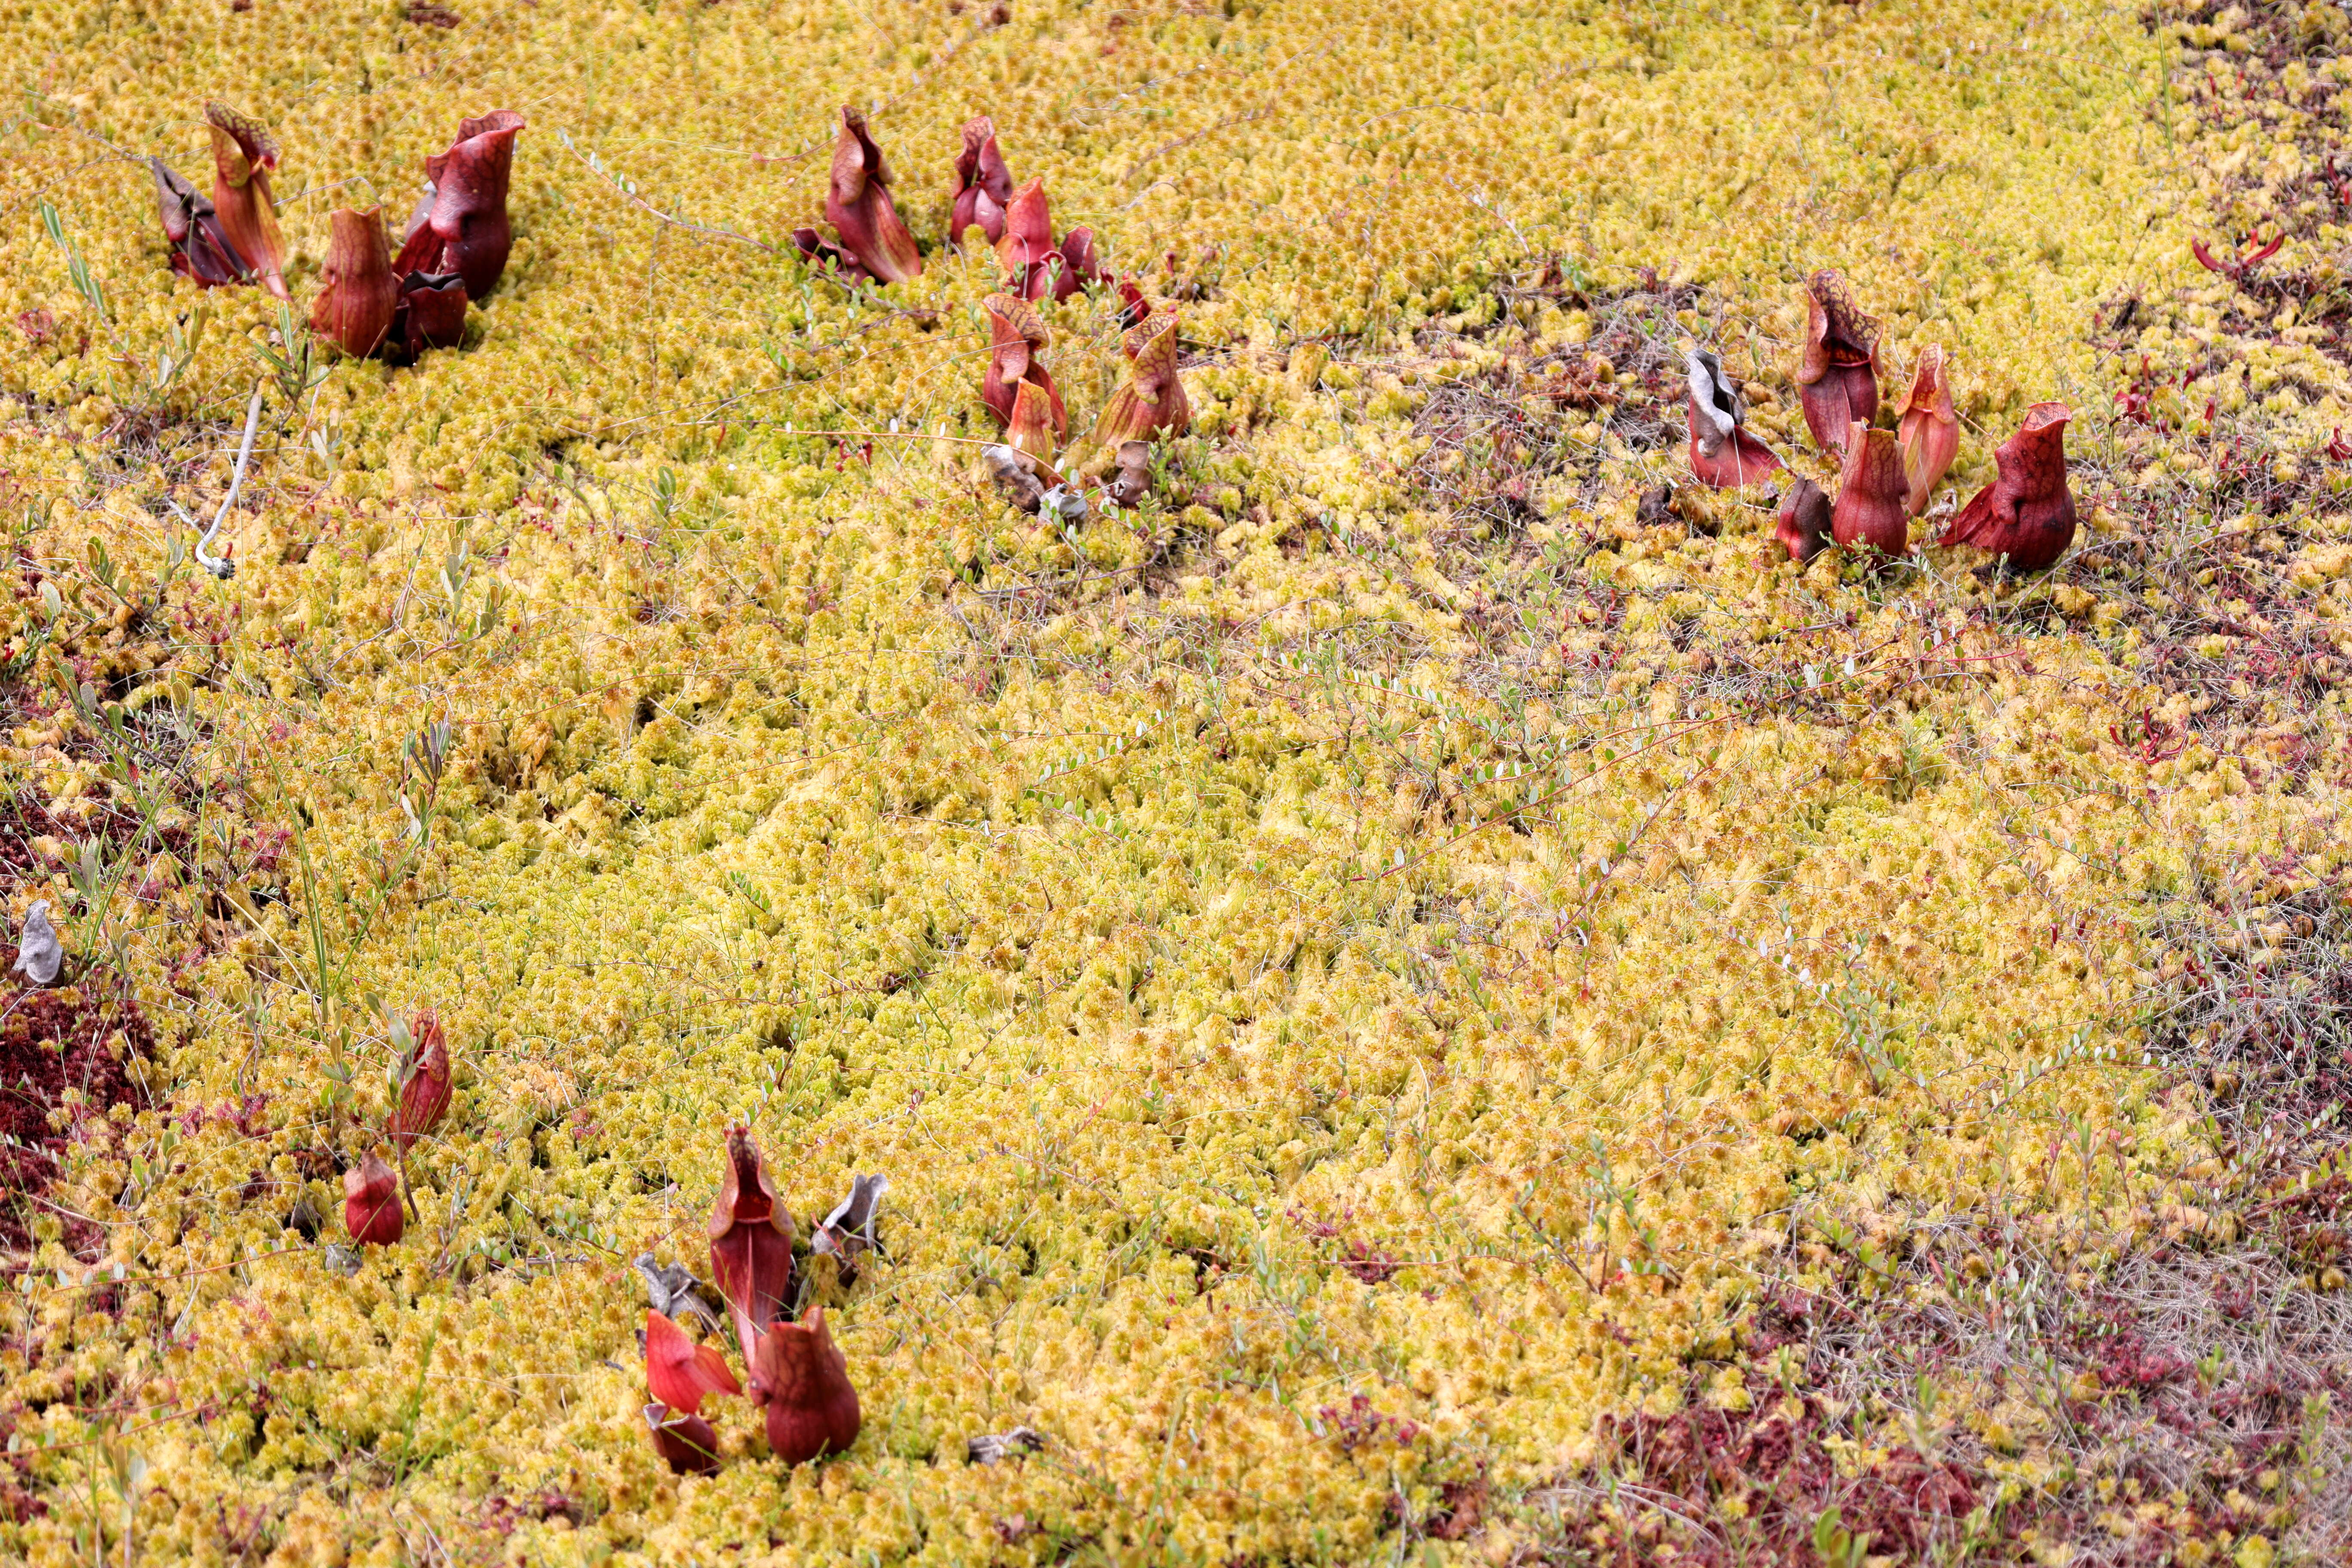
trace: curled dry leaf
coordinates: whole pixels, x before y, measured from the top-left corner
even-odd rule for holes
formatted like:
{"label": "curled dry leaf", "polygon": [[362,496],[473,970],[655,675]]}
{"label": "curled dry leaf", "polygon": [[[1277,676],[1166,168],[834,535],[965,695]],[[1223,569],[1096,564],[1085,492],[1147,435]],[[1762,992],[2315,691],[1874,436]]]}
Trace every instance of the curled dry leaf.
{"label": "curled dry leaf", "polygon": [[248,281],[252,269],[229,237],[213,202],[157,157],[148,160],[156,186],[159,216],[172,250],[171,268],[208,288]]}
{"label": "curled dry leaf", "polygon": [[1680,520],[1673,506],[1675,493],[1672,485],[1662,482],[1644,490],[1638,498],[1635,509],[1635,520],[1638,525],[1644,527],[1659,527],[1676,524]]}
{"label": "curled dry leaf", "polygon": [[1043,1450],[1045,1445],[1045,1436],[1032,1428],[1022,1425],[1003,1434],[982,1434],[967,1440],[967,1463],[995,1465],[1008,1458]]}
{"label": "curled dry leaf", "polygon": [[995,444],[983,447],[982,455],[992,479],[1004,500],[1018,510],[1033,515],[1039,512],[1048,495],[1064,492],[1066,481],[1046,463],[1020,448],[1003,444]]}
{"label": "curled dry leaf", "polygon": [[2020,430],[1994,450],[1998,476],[1963,508],[1940,542],[1948,545],[1969,544],[2005,557],[2011,570],[2036,571],[2055,563],[2074,537],[2077,515],[2067,476],[2063,434],[2074,412],[2063,403],[2048,402],[2032,405]]}
{"label": "curled dry leaf", "polygon": [[1107,500],[1115,507],[1127,508],[1138,505],[1151,492],[1151,446],[1144,440],[1131,439],[1120,443],[1115,453],[1114,470],[1105,490]]}
{"label": "curled dry leaf", "polygon": [[811,1240],[812,1251],[838,1256],[845,1263],[853,1262],[860,1252],[878,1249],[877,1224],[879,1205],[889,1185],[887,1175],[853,1175],[851,1192],[816,1227]]}
{"label": "curled dry leaf", "polygon": [[646,1279],[652,1310],[676,1319],[689,1320],[704,1331],[716,1332],[722,1327],[725,1299],[680,1264],[658,1265],[649,1252],[634,1258],[634,1267]]}

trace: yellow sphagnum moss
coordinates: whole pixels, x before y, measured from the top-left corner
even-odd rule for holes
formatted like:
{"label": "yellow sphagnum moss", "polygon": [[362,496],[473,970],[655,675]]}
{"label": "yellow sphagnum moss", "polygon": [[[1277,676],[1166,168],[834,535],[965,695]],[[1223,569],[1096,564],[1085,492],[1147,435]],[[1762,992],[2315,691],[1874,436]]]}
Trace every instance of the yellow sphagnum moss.
{"label": "yellow sphagnum moss", "polygon": [[[46,1502],[0,1517],[0,1557],[68,1565],[132,1530],[142,1561],[1359,1562],[1449,1480],[1524,1489],[1573,1465],[1604,1415],[1668,1402],[1730,1350],[1759,1258],[1809,1244],[1832,1280],[1915,1219],[1995,1204],[2058,1244],[2153,1232],[2185,1199],[2168,1173],[2203,1137],[2187,1099],[2154,1091],[2134,1000],[2157,961],[2141,912],[2259,853],[2292,879],[2332,872],[2327,804],[2192,743],[2149,761],[2117,727],[2152,710],[2096,601],[1967,576],[1964,563],[1899,582],[1835,556],[1800,575],[1770,546],[1769,512],[1718,500],[1714,536],[1635,525],[1633,498],[1680,448],[1635,451],[1595,426],[1592,484],[1531,496],[1521,532],[1468,552],[1411,475],[1432,395],[1591,341],[1591,300],[1651,279],[1685,290],[1658,331],[1707,345],[1750,387],[1751,428],[1825,479],[1796,414],[1794,284],[1839,267],[1882,321],[1889,384],[1932,342],[1949,353],[1964,497],[2029,403],[2067,399],[2078,450],[2107,442],[2116,373],[2085,324],[2112,301],[2210,289],[2151,321],[2146,351],[2210,339],[2228,290],[2189,259],[2187,237],[2226,202],[2168,95],[2174,41],[2120,9],[1899,5],[18,5],[0,45],[20,93],[0,134],[0,473],[26,560],[0,609],[0,652],[26,662],[0,775],[63,824],[137,809],[139,787],[91,758],[105,700],[186,742],[185,786],[144,852],[96,910],[73,890],[79,844],[55,835],[19,887],[125,965],[158,1041],[158,1100],[71,1145],[0,1297],[0,1418],[16,1484]],[[1066,525],[1010,513],[977,473],[986,251],[946,249],[958,128],[992,116],[1015,178],[1047,177],[1057,226],[1090,225],[1114,269],[1178,296],[1192,427],[1161,497]],[[887,1172],[886,1255],[849,1289],[819,1283],[865,1412],[847,1457],[788,1470],[766,1458],[756,1411],[709,1405],[728,1462],[707,1479],[672,1478],[647,1445],[633,1259],[707,1271],[724,1128],[747,1121],[803,1234],[861,1172]],[[520,111],[513,253],[460,347],[411,366],[297,356],[335,207],[403,216],[459,121]],[[202,102],[218,96],[267,124],[292,311],[255,288],[202,289],[169,271],[145,159],[206,174]],[[340,1187],[394,1094],[387,1016],[438,1010],[458,1088],[447,1116],[407,1157],[416,1217],[338,1270]],[[849,290],[803,268],[789,229],[819,221],[838,107],[864,111],[897,179],[894,199],[926,253],[905,285]],[[175,535],[228,487],[246,398],[262,382],[261,447],[224,533],[235,575],[181,568],[166,611],[131,613],[87,564],[94,542],[151,607]],[[1044,306],[1073,429],[1127,374],[1108,292]],[[2231,367],[2224,395],[2342,423],[2341,370],[2258,357]],[[1575,557],[1572,585],[1538,600],[1501,594],[1505,561]],[[1035,1458],[965,1462],[971,1437],[1028,1426]],[[1744,688],[1693,650],[1742,642],[1768,665]],[[2345,615],[2343,551],[2308,563],[2309,590]],[[1398,1425],[1346,1443],[1335,1423],[1358,1394]],[[1480,639],[1522,616],[1526,658],[1498,668]],[[283,1227],[306,1195],[328,1224],[317,1245]]]}

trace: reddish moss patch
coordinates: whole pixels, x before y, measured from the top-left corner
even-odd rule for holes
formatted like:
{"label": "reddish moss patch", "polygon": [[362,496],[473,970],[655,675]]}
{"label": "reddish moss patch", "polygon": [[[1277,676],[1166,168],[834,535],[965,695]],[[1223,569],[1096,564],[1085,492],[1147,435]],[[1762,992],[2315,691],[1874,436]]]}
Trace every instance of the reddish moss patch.
{"label": "reddish moss patch", "polygon": [[[17,1249],[27,1244],[30,1210],[58,1168],[55,1152],[83,1121],[120,1104],[143,1104],[145,1096],[131,1073],[131,1058],[152,1053],[152,1032],[131,999],[100,983],[89,982],[79,986],[0,992],[0,1132],[14,1142],[0,1145],[0,1245]],[[68,1089],[78,1097],[68,1105]]]}
{"label": "reddish moss patch", "polygon": [[1979,1479],[1952,1460],[1927,1458],[1906,1445],[1854,1473],[1842,1473],[1826,1438],[1850,1436],[1818,1400],[1802,1398],[1738,1413],[1694,1405],[1664,1420],[1637,1415],[1606,1422],[1608,1433],[1638,1465],[1639,1479],[1626,1489],[1633,1498],[1673,1499],[1700,1521],[1719,1521],[1726,1505],[1742,1524],[1732,1528],[1693,1527],[1663,1506],[1588,1521],[1584,1540],[1619,1551],[1653,1550],[1670,1541],[1680,1552],[1675,1561],[1710,1568],[1739,1563],[1807,1565],[1816,1562],[1818,1523],[1833,1510],[1849,1534],[1868,1539],[1868,1551],[1917,1563],[1965,1538],[1979,1499]]}

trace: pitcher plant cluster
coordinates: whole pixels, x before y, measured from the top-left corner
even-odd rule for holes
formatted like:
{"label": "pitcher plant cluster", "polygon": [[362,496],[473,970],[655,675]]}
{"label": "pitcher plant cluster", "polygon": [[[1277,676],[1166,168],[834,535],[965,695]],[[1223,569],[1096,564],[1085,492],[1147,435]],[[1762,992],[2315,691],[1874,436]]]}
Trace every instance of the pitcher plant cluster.
{"label": "pitcher plant cluster", "polygon": [[[411,362],[427,348],[455,347],[462,341],[467,302],[488,298],[502,276],[513,242],[508,199],[515,141],[526,125],[519,113],[499,110],[463,121],[450,147],[425,159],[426,182],[404,223],[396,254],[387,241],[381,206],[337,208],[331,216],[331,241],[310,319],[313,331],[355,359],[374,355]],[[206,287],[257,284],[283,300],[290,298],[283,277],[288,247],[281,233],[269,176],[279,166],[277,142],[260,122],[216,102],[205,106],[215,168],[210,199],[158,157],[149,160],[173,268]]]}
{"label": "pitcher plant cluster", "polygon": [[[983,300],[992,339],[980,398],[1006,437],[988,454],[1004,494],[1022,510],[1036,513],[1048,497],[1074,494],[1074,486],[1054,467],[1072,431],[1067,407],[1044,360],[1052,337],[1039,305],[1114,284],[1119,291],[1127,377],[1108,400],[1093,426],[1091,474],[1118,470],[1108,490],[1115,505],[1140,500],[1151,442],[1185,434],[1192,416],[1178,372],[1178,317],[1172,309],[1154,307],[1133,278],[1115,279],[1103,265],[1091,227],[1075,226],[1056,236],[1042,174],[1015,186],[992,120],[982,115],[966,121],[954,162],[950,218],[951,245],[992,250],[1003,272],[1003,288]],[[862,114],[848,105],[841,109],[824,212],[837,238],[809,226],[793,230],[793,242],[805,259],[853,282],[899,283],[921,275],[924,260],[890,194],[894,177]]]}
{"label": "pitcher plant cluster", "polygon": [[[1910,554],[1909,524],[1928,510],[1932,494],[1960,452],[1960,424],[1954,409],[1948,355],[1937,343],[1922,348],[1900,405],[1883,405],[1879,389],[1885,365],[1879,322],[1860,310],[1845,279],[1832,268],[1814,272],[1798,292],[1804,329],[1795,376],[1804,423],[1818,451],[1838,468],[1834,500],[1811,476],[1790,475],[1779,504],[1777,537],[1793,561],[1808,563],[1830,545],[1885,559]],[[1997,476],[1953,516],[1938,542],[1983,548],[2019,572],[2054,565],[2074,536],[2077,512],[2067,478],[2063,432],[2074,415],[2061,402],[2033,404],[2017,432],[1994,449]],[[1748,427],[1746,400],[1713,351],[1689,352],[1688,454],[1691,471],[1701,483],[1718,489],[1757,486],[1790,473],[1782,459]]]}
{"label": "pitcher plant cluster", "polygon": [[[726,1133],[725,1171],[708,1226],[711,1277],[726,1306],[753,1405],[761,1411],[770,1452],[791,1466],[849,1449],[862,1426],[862,1411],[843,1355],[832,1340],[823,1304],[793,1307],[810,1281],[794,1268],[796,1231],[747,1128],[738,1125]],[[719,1345],[700,1342],[657,1305],[647,1310],[642,1333],[649,1402],[642,1414],[655,1450],[678,1473],[710,1473],[721,1463],[719,1435],[700,1411],[705,1395],[746,1393]],[[858,1176],[848,1197],[814,1228],[811,1252],[834,1258],[836,1279],[854,1283],[859,1254],[875,1249],[876,1206],[887,1184],[886,1178]]]}

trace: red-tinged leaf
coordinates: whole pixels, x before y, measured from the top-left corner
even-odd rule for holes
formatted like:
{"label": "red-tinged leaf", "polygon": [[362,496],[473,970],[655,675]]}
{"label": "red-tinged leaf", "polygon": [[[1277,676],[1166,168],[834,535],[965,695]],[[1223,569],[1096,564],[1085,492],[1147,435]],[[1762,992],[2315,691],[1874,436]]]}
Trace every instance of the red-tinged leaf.
{"label": "red-tinged leaf", "polygon": [[763,1408],[771,1449],[788,1464],[801,1464],[830,1453],[844,1453],[854,1444],[863,1423],[858,1398],[847,1377],[845,1361],[832,1342],[822,1306],[811,1307],[798,1323],[778,1322],[761,1338],[751,1358],[751,1397]]}
{"label": "red-tinged leaf", "polygon": [[1024,287],[1032,269],[1039,266],[1053,247],[1049,203],[1041,176],[1030,179],[1015,191],[1008,203],[1003,237],[997,243],[998,256],[1015,289],[1033,299],[1037,297]]}
{"label": "red-tinged leaf", "polygon": [[484,300],[499,281],[511,250],[512,232],[508,203],[515,140],[527,126],[520,113],[501,110],[461,121],[457,138],[446,151],[425,160],[432,193],[421,224],[414,220],[394,265],[395,272],[458,276],[471,300]]}
{"label": "red-tinged leaf", "polygon": [[406,357],[413,361],[426,349],[457,347],[462,341],[467,298],[462,279],[454,273],[437,274],[409,273],[400,278],[394,333]]}
{"label": "red-tinged leaf", "polygon": [[1907,555],[1907,487],[1899,439],[1894,431],[1872,429],[1856,420],[1849,432],[1841,478],[1841,489],[1832,513],[1832,534],[1839,545],[1849,550],[1871,550],[1888,556]]}
{"label": "red-tinged leaf", "polygon": [[364,1245],[391,1246],[400,1241],[404,1227],[396,1173],[371,1150],[359,1165],[344,1172],[344,1216],[347,1230],[355,1242]]}
{"label": "red-tinged leaf", "polygon": [[992,327],[991,362],[982,387],[982,398],[1001,423],[1010,426],[1014,419],[1022,384],[1034,385],[1045,396],[1048,425],[1057,444],[1067,436],[1067,416],[1060,395],[1040,358],[1051,337],[1042,317],[1032,305],[1010,294],[990,294],[982,303]]}
{"label": "red-tinged leaf", "polygon": [[952,203],[950,230],[950,239],[960,246],[967,229],[979,226],[992,247],[1003,237],[1007,208],[1012,198],[1013,180],[999,148],[994,125],[987,117],[975,117],[962,127],[962,149],[955,162],[958,184]]}
{"label": "red-tinged leaf", "polygon": [[213,202],[158,158],[150,158],[150,167],[156,184],[159,217],[173,251],[171,268],[208,288],[250,281],[252,269],[229,237]]}
{"label": "red-tinged leaf", "polygon": [[443,1029],[435,1013],[428,1009],[419,1014],[413,1024],[418,1045],[388,1129],[391,1141],[404,1153],[417,1139],[430,1135],[444,1115],[451,1100],[452,1068]]}
{"label": "red-tinged leaf", "polygon": [[727,1136],[727,1167],[709,1225],[713,1279],[733,1313],[739,1342],[748,1359],[764,1328],[782,1315],[792,1296],[793,1226],[769,1181],[760,1152],[744,1126],[730,1127]]}
{"label": "red-tinged leaf", "polygon": [[2074,412],[2063,403],[2034,404],[2018,433],[1995,449],[1997,478],[1967,504],[1940,542],[1944,545],[1969,544],[2007,558],[2011,570],[2035,571],[2055,563],[2074,538],[2078,516],[2067,478],[2063,433]]}
{"label": "red-tinged leaf", "polygon": [[1124,440],[1182,435],[1190,426],[1191,410],[1178,371],[1178,320],[1173,311],[1150,318],[1123,335],[1122,351],[1129,362],[1129,380],[1114,393],[1098,419],[1094,434],[1095,444],[1112,451]]}
{"label": "red-tinged leaf", "polygon": [[653,1397],[666,1405],[690,1415],[698,1413],[702,1398],[709,1394],[740,1394],[741,1388],[719,1348],[695,1342],[675,1321],[660,1312],[648,1310],[644,1330],[647,1387]]}
{"label": "red-tinged leaf", "polygon": [[824,237],[815,228],[803,226],[793,230],[792,236],[795,247],[805,262],[835,271],[845,282],[871,280],[872,276],[847,249],[838,243]]}
{"label": "red-tinged leaf", "polygon": [[1013,412],[1006,431],[1006,443],[1045,463],[1052,462],[1058,446],[1054,407],[1044,390],[1033,383],[1024,382],[1017,384]]}
{"label": "red-tinged leaf", "polygon": [[278,222],[269,177],[278,162],[277,145],[259,123],[217,102],[205,105],[215,164],[213,201],[223,229],[238,255],[246,258],[266,289],[281,300],[290,298],[281,274],[287,250]]}
{"label": "red-tinged leaf", "polygon": [[654,1448],[677,1475],[715,1473],[719,1465],[718,1436],[709,1422],[692,1412],[677,1412],[658,1404],[649,1404],[642,1409]]}
{"label": "red-tinged leaf", "polygon": [[842,244],[869,275],[884,283],[900,282],[920,275],[923,268],[919,247],[896,211],[889,189],[893,177],[861,114],[845,105],[840,112],[840,126],[831,168],[825,215],[839,235]]}
{"label": "red-tinged leaf", "polygon": [[1959,426],[1950,395],[1945,353],[1939,345],[1930,345],[1922,352],[1912,385],[1898,416],[1898,431],[1906,477],[1906,509],[1914,518],[1925,511],[1935,485],[1939,482],[1958,453]]}
{"label": "red-tinged leaf", "polygon": [[1818,447],[1825,453],[1843,451],[1851,426],[1858,421],[1866,425],[1876,412],[1878,321],[1860,312],[1843,277],[1832,268],[1815,272],[1800,291],[1807,324],[1798,374],[1801,407]]}
{"label": "red-tinged leaf", "polygon": [[312,330],[352,357],[363,359],[383,345],[391,331],[399,294],[382,224],[380,206],[362,209],[338,209],[331,215],[331,240],[322,270],[322,289],[310,315]]}
{"label": "red-tinged leaf", "polygon": [[1783,497],[1777,514],[1776,538],[1787,551],[1790,559],[1801,565],[1808,563],[1832,542],[1832,503],[1822,488],[1809,478],[1799,477]]}
{"label": "red-tinged leaf", "polygon": [[1094,234],[1090,227],[1082,226],[1069,230],[1062,238],[1058,249],[1065,262],[1065,268],[1055,290],[1056,299],[1066,298],[1085,288],[1096,287],[1109,276],[1101,263]]}
{"label": "red-tinged leaf", "polygon": [[1132,279],[1121,279],[1116,286],[1123,304],[1118,320],[1122,331],[1130,330],[1139,325],[1152,314],[1150,302]]}
{"label": "red-tinged leaf", "polygon": [[1734,489],[1759,483],[1783,468],[1779,457],[1745,427],[1745,400],[1723,370],[1718,356],[1710,351],[1694,350],[1687,354],[1688,380],[1687,413],[1689,459],[1694,476],[1714,489]]}

